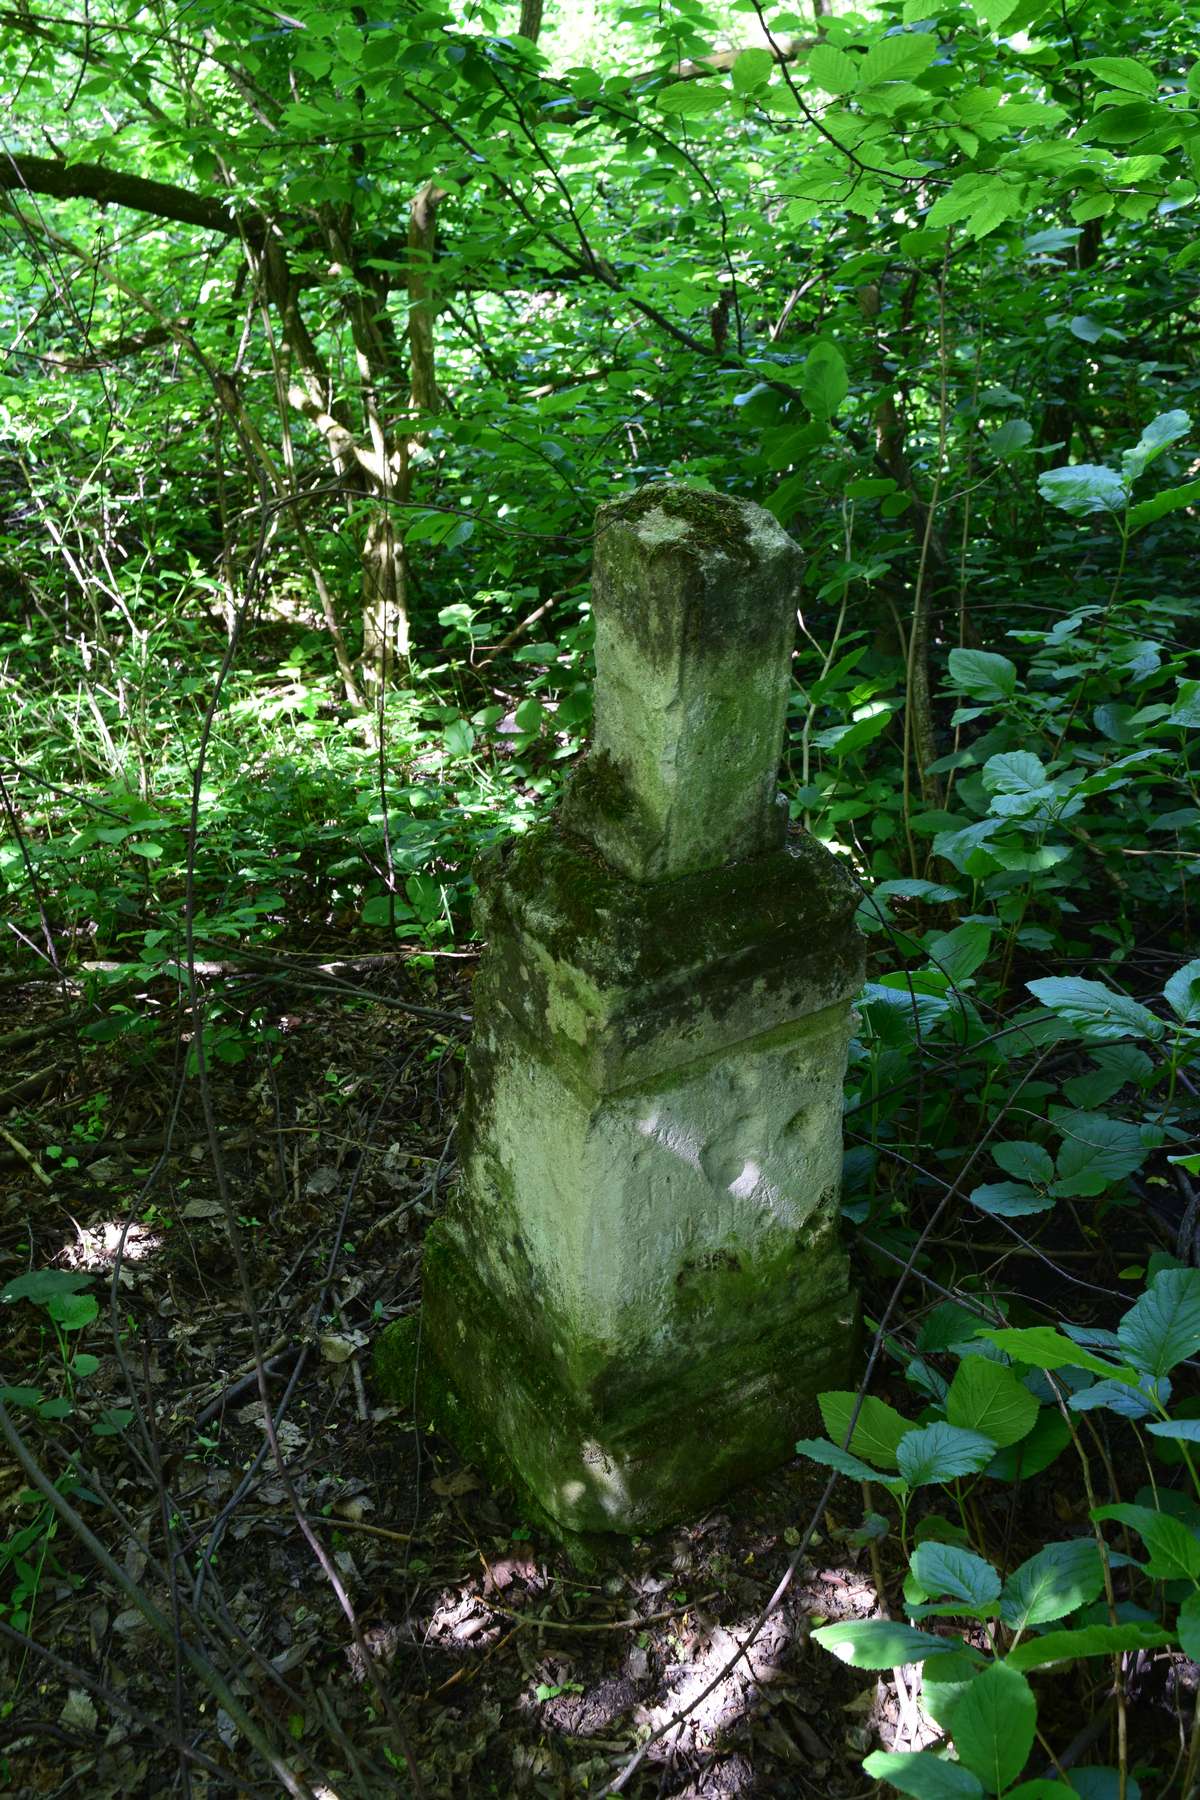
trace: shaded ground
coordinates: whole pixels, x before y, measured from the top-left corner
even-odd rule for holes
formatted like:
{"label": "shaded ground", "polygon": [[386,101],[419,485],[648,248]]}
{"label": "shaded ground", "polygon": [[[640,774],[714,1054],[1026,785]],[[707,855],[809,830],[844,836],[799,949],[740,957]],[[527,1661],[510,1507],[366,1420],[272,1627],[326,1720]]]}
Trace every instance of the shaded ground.
{"label": "shaded ground", "polygon": [[[182,1637],[222,1678],[285,1763],[320,1796],[404,1794],[455,1795],[583,1795],[619,1790],[636,1796],[852,1796],[869,1788],[859,1763],[869,1748],[919,1742],[915,1707],[898,1684],[846,1668],[807,1641],[812,1623],[875,1612],[880,1574],[897,1604],[899,1554],[886,1539],[876,1561],[858,1538],[863,1496],[842,1482],[793,1581],[745,1660],[718,1682],[784,1574],[824,1484],[821,1471],[798,1463],[705,1518],[628,1545],[582,1571],[525,1521],[520,1508],[400,1409],[379,1406],[369,1387],[369,1342],[382,1323],[417,1308],[421,1232],[450,1179],[463,1030],[450,1019],[413,1017],[406,1003],[452,1014],[468,1009],[471,957],[392,958],[286,974],[283,986],[252,970],[232,991],[281,1033],[276,1049],[213,1070],[210,1094],[255,1320],[243,1295],[198,1089],[159,1049],[131,1071],[128,1047],[77,1054],[78,1029],[97,1009],[54,986],[8,986],[0,1084],[0,1282],[45,1266],[92,1272],[100,1316],[78,1331],[55,1331],[45,1309],[20,1301],[2,1313],[4,1381],[39,1391],[9,1409],[42,1464],[113,1558],[107,1571],[59,1524],[10,1457],[0,1470],[0,1789],[26,1795],[275,1794],[285,1790],[194,1665],[185,1667],[169,1640]],[[1053,1470],[1041,1482],[979,1499],[997,1535],[1036,1548],[1049,1511],[1077,1530],[1087,1507]],[[1062,1676],[1063,1741],[1104,1706],[1091,1669]],[[255,1333],[268,1368],[283,1474],[267,1442],[254,1363]],[[1146,1675],[1160,1736],[1192,1702]],[[298,1510],[343,1587],[345,1608],[309,1546]],[[72,1381],[64,1366],[78,1348],[99,1360],[93,1373]],[[166,1641],[144,1620],[139,1595],[167,1621]],[[328,988],[331,981],[369,986],[369,1002]],[[639,1746],[686,1712],[630,1771]],[[51,1657],[22,1647],[13,1630],[30,1633]],[[119,1260],[113,1319],[107,1292]]]}

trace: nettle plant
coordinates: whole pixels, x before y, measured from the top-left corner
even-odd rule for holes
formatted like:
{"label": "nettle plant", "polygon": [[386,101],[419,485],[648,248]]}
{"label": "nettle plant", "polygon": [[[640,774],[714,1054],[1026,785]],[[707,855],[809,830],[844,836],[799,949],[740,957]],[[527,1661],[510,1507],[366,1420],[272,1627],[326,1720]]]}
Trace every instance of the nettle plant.
{"label": "nettle plant", "polygon": [[[932,1399],[918,1421],[869,1394],[854,1418],[855,1395],[829,1392],[820,1401],[829,1439],[802,1440],[797,1452],[892,1495],[908,1565],[903,1591],[906,1620],[868,1619],[824,1625],[812,1634],[821,1645],[854,1667],[871,1670],[922,1665],[921,1703],[935,1748],[871,1754],[863,1768],[916,1800],[972,1800],[985,1794],[1028,1800],[1117,1792],[1115,1770],[1087,1769],[1082,1787],[1068,1783],[1048,1750],[1049,1776],[1025,1777],[1038,1729],[1038,1701],[1029,1674],[1082,1659],[1170,1647],[1200,1659],[1200,1481],[1196,1465],[1200,1420],[1171,1409],[1171,1373],[1200,1349],[1200,1270],[1164,1263],[1113,1332],[1070,1327],[989,1328],[953,1304],[939,1309],[924,1345],[958,1360],[950,1380],[918,1355],[906,1372]],[[1046,1468],[1069,1441],[1079,1447],[1076,1416],[1102,1408],[1150,1438],[1162,1459],[1185,1468],[1192,1492],[1153,1484],[1133,1501],[1092,1506],[1092,1534],[1047,1544],[1005,1576],[972,1540],[971,1521],[981,1515],[966,1503],[980,1481],[1028,1479]],[[959,1521],[927,1515],[910,1534],[912,1504],[919,1489],[948,1487]],[[1140,1542],[1141,1556],[1110,1550],[1099,1527],[1111,1520]],[[932,1618],[959,1622],[953,1637],[924,1628]],[[881,1535],[885,1523],[872,1514],[864,1535]],[[1136,1800],[1139,1784],[1127,1777],[1124,1793]]]}

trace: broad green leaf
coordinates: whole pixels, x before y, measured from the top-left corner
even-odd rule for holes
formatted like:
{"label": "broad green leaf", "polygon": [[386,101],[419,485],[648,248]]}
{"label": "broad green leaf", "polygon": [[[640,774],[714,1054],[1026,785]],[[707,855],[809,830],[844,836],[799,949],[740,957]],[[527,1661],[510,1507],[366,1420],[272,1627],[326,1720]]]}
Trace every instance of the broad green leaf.
{"label": "broad green leaf", "polygon": [[986,1213],[996,1217],[1019,1217],[1033,1215],[1051,1210],[1055,1202],[1053,1194],[1043,1191],[1039,1191],[1018,1182],[1004,1182],[983,1184],[972,1190],[968,1197],[969,1203]]}
{"label": "broad green leaf", "polygon": [[988,758],[981,773],[982,786],[989,792],[1022,795],[1040,793],[1048,787],[1048,778],[1044,766],[1036,756],[1027,751],[1011,751],[996,754]]}
{"label": "broad green leaf", "polygon": [[65,1331],[81,1330],[94,1321],[100,1310],[94,1296],[84,1294],[62,1293],[51,1298],[47,1305],[47,1313]]}
{"label": "broad green leaf", "polygon": [[992,1154],[997,1164],[1009,1175],[1020,1181],[1047,1183],[1053,1178],[1053,1163],[1049,1153],[1043,1146],[1027,1140],[1013,1140],[992,1146]]}
{"label": "broad green leaf", "polygon": [[[1068,1403],[1073,1411],[1087,1411],[1101,1408],[1112,1411],[1123,1417],[1143,1419],[1153,1410],[1153,1403],[1143,1385],[1136,1388],[1120,1382],[1109,1379],[1099,1381],[1070,1395]],[[1169,1395],[1159,1392],[1158,1396],[1160,1404],[1164,1404]]]}
{"label": "broad green leaf", "polygon": [[1005,422],[987,435],[988,447],[997,458],[1005,459],[1020,452],[1031,442],[1034,434],[1032,425],[1024,419],[1014,419]]}
{"label": "broad green leaf", "polygon": [[1070,1440],[1070,1426],[1056,1407],[1043,1407],[1031,1434],[1016,1444],[1000,1450],[984,1472],[991,1479],[1009,1482],[1030,1479],[1048,1467],[1066,1447]]}
{"label": "broad green leaf", "polygon": [[1179,408],[1159,415],[1145,427],[1136,446],[1124,452],[1122,458],[1122,470],[1126,482],[1131,485],[1154,460],[1175,442],[1189,433],[1191,423],[1189,414]]}
{"label": "broad green leaf", "polygon": [[1020,1631],[1063,1618],[1096,1598],[1103,1587],[1103,1568],[1095,1539],[1088,1537],[1049,1544],[1021,1565],[1004,1584],[1001,1601],[1001,1616],[1012,1629]]}
{"label": "broad green leaf", "polygon": [[732,84],[736,93],[748,93],[763,86],[770,78],[775,60],[769,49],[754,47],[741,51],[734,62],[732,72]]}
{"label": "broad green leaf", "polygon": [[447,754],[454,757],[463,757],[471,754],[475,741],[475,733],[470,724],[464,719],[456,719],[447,724],[443,731],[443,740]]}
{"label": "broad green leaf", "polygon": [[1200,728],[1200,679],[1179,679],[1177,686],[1177,691],[1174,703],[1168,716],[1168,722],[1190,729]]}
{"label": "broad green leaf", "polygon": [[994,1441],[978,1432],[936,1421],[929,1425],[910,1432],[900,1443],[897,1453],[898,1468],[911,1487],[946,1482],[981,1470],[991,1458],[997,1446]]}
{"label": "broad green leaf", "polygon": [[1055,1192],[1073,1196],[1095,1196],[1140,1167],[1149,1152],[1136,1125],[1100,1114],[1062,1112],[1055,1115],[1055,1126],[1062,1132],[1064,1140],[1057,1158]]}
{"label": "broad green leaf", "polygon": [[93,1279],[92,1275],[56,1269],[41,1269],[11,1279],[0,1291],[0,1302],[5,1304],[20,1299],[27,1299],[36,1304],[44,1304],[58,1295],[74,1293],[90,1285]]}
{"label": "broad green leaf", "polygon": [[1076,1026],[1089,1041],[1102,1042],[1137,1037],[1158,1041],[1163,1035],[1164,1025],[1147,1007],[1095,981],[1073,976],[1044,978],[1026,983],[1027,987],[1043,1005]]}
{"label": "broad green leaf", "polygon": [[1200,1662],[1200,1592],[1194,1591],[1182,1601],[1177,1620],[1177,1634],[1184,1653],[1193,1663]]}
{"label": "broad green leaf", "polygon": [[[882,1469],[895,1469],[897,1464],[897,1447],[902,1438],[913,1429],[913,1421],[906,1419],[887,1403],[868,1394],[863,1400],[849,1445],[850,1454],[866,1459]],[[824,1424],[831,1440],[837,1445],[843,1442],[858,1395],[847,1391],[831,1391],[819,1394],[818,1402]]]}
{"label": "broad green leaf", "polygon": [[1018,1328],[983,1328],[976,1333],[994,1343],[1016,1361],[1049,1371],[1065,1367],[1087,1369],[1102,1376],[1125,1380],[1136,1386],[1138,1376],[1131,1370],[1125,1370],[1106,1363],[1049,1326]]}
{"label": "broad green leaf", "polygon": [[858,85],[858,62],[845,52],[823,43],[817,43],[809,54],[805,65],[814,83],[825,92],[832,95],[848,94]]}
{"label": "broad green leaf", "polygon": [[1180,1020],[1185,1023],[1200,1023],[1200,959],[1194,959],[1178,970],[1168,981],[1163,990],[1164,996]]}
{"label": "broad green leaf", "polygon": [[974,1612],[983,1613],[999,1596],[1002,1587],[999,1574],[989,1562],[974,1553],[959,1546],[927,1541],[918,1546],[911,1559],[911,1571],[928,1596],[933,1599],[948,1597],[962,1602]]}
{"label": "broad green leaf", "polygon": [[992,938],[992,926],[984,920],[969,920],[946,933],[935,937],[927,946],[929,959],[939,971],[956,984],[966,980],[987,960]]}
{"label": "broad green leaf", "polygon": [[1188,506],[1200,504],[1200,477],[1176,488],[1163,490],[1130,508],[1127,521],[1130,531],[1137,530],[1172,512]]}
{"label": "broad green leaf", "polygon": [[1115,1625],[1092,1625],[1075,1629],[1064,1629],[1046,1633],[1039,1637],[1025,1639],[1009,1652],[1005,1660],[1009,1666],[1024,1670],[1048,1666],[1082,1657],[1113,1654],[1125,1651],[1162,1647],[1172,1642],[1172,1634],[1155,1625],[1140,1621]]}
{"label": "broad green leaf", "polygon": [[1108,86],[1148,97],[1156,95],[1158,86],[1157,78],[1152,70],[1131,58],[1101,56],[1086,58],[1074,67],[1086,67]]}
{"label": "broad green leaf", "polygon": [[859,68],[859,87],[864,89],[883,81],[896,80],[910,80],[925,71],[936,56],[939,47],[936,33],[892,33],[877,40],[868,51]]}
{"label": "broad green leaf", "polygon": [[886,1781],[899,1792],[916,1800],[977,1800],[984,1793],[979,1780],[962,1766],[927,1751],[908,1753],[877,1751],[865,1758],[862,1766],[875,1780]]}
{"label": "broad green leaf", "polygon": [[993,32],[998,32],[1020,3],[1020,0],[974,0],[974,9]]}
{"label": "broad green leaf", "polygon": [[654,95],[654,104],[663,113],[679,117],[708,114],[724,106],[727,99],[726,92],[718,82],[704,78],[671,84]]}
{"label": "broad green leaf", "polygon": [[1012,697],[1016,688],[1016,668],[1008,658],[996,653],[956,647],[949,652],[948,664],[950,676],[959,689],[973,698],[988,701],[1008,700]]}
{"label": "broad green leaf", "polygon": [[1079,315],[1071,318],[1069,322],[1069,328],[1072,334],[1084,342],[1094,343],[1100,340],[1104,334],[1104,328],[1088,315]]}
{"label": "broad green leaf", "polygon": [[1016,1443],[1030,1433],[1038,1415],[1040,1404],[1006,1364],[993,1362],[982,1356],[972,1355],[961,1361],[952,1381],[946,1403],[947,1417],[951,1424],[981,1433],[1001,1448]]}
{"label": "broad green leaf", "polygon": [[1126,486],[1115,472],[1101,465],[1077,464],[1046,471],[1039,476],[1038,487],[1043,499],[1072,516],[1079,517],[1102,511],[1117,513],[1123,511],[1128,498]]}
{"label": "broad green leaf", "polygon": [[1200,1442],[1200,1418],[1157,1420],[1146,1423],[1146,1430],[1153,1435],[1184,1442]]}
{"label": "broad green leaf", "polygon": [[1200,1537],[1181,1520],[1153,1508],[1131,1503],[1116,1503],[1093,1509],[1091,1517],[1098,1521],[1113,1520],[1131,1527],[1142,1539],[1149,1553],[1146,1572],[1154,1578],[1167,1580],[1186,1579],[1193,1580],[1200,1576]]}
{"label": "broad green leaf", "polygon": [[827,420],[835,414],[848,393],[849,381],[845,363],[838,347],[828,340],[820,340],[813,347],[806,358],[801,377],[801,392],[804,403],[814,417]]}
{"label": "broad green leaf", "polygon": [[976,238],[982,237],[1014,212],[1020,203],[1020,189],[1000,176],[993,174],[971,173],[958,178],[949,190],[936,201],[926,216],[925,226],[933,229],[965,222],[969,235]]}
{"label": "broad green leaf", "polygon": [[946,1734],[950,1732],[954,1707],[978,1672],[980,1665],[977,1655],[960,1649],[947,1654],[927,1658],[922,1669],[921,1708]]}
{"label": "broad green leaf", "polygon": [[1006,1663],[993,1663],[972,1682],[955,1705],[953,1716],[953,1741],[960,1760],[977,1776],[988,1794],[998,1795],[1014,1782],[1024,1768],[1034,1741],[1037,1711],[1036,1700],[1023,1674]]}
{"label": "broad green leaf", "polygon": [[[1052,1780],[1041,1778],[1037,1778],[1008,1789],[1004,1800],[1079,1800],[1078,1790]],[[1131,1793],[1127,1800],[1135,1800]]]}
{"label": "broad green leaf", "polygon": [[797,1442],[795,1446],[796,1453],[859,1481],[877,1481],[881,1479],[879,1471],[833,1443],[819,1439],[805,1439]]}
{"label": "broad green leaf", "polygon": [[1145,1292],[1124,1316],[1116,1331],[1121,1350],[1134,1367],[1154,1376],[1163,1376],[1179,1363],[1200,1350],[1200,1269],[1163,1269],[1153,1279]]}
{"label": "broad green leaf", "polygon": [[34,1386],[0,1386],[0,1402],[7,1406],[17,1406],[23,1408],[31,1408],[37,1406],[43,1397],[43,1390]]}
{"label": "broad green leaf", "polygon": [[958,1647],[955,1641],[935,1636],[904,1624],[888,1620],[863,1620],[842,1622],[817,1628],[811,1633],[815,1640],[845,1663],[858,1668],[879,1669],[920,1662],[927,1656]]}

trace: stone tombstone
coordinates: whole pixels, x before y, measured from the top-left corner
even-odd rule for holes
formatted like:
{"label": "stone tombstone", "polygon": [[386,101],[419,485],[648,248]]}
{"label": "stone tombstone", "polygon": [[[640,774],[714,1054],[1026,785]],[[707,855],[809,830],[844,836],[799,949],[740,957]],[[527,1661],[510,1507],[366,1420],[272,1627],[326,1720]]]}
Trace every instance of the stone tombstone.
{"label": "stone tombstone", "polygon": [[834,857],[804,834],[786,838],[787,810],[777,791],[801,556],[773,516],[751,503],[661,482],[599,509],[595,540],[596,710],[594,738],[552,821],[507,844],[485,882],[480,911],[488,945],[480,967],[460,1141],[462,1179],[427,1241],[423,1337],[468,1419],[544,1511],[566,1530],[641,1532],[708,1507],[738,1483],[785,1460],[810,1424],[816,1393],[848,1384],[855,1311],[838,1230],[842,1081],[862,963],[853,885]]}

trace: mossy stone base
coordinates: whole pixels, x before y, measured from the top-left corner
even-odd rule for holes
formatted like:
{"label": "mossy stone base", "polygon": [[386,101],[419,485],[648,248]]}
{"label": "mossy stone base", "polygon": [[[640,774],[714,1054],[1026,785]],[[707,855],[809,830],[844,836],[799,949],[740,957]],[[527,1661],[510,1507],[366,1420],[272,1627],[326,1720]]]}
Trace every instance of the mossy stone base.
{"label": "mossy stone base", "polygon": [[[581,1384],[563,1354],[563,1325],[534,1306],[515,1316],[486,1285],[451,1225],[439,1220],[426,1243],[424,1344],[437,1360],[431,1383],[433,1418],[464,1453],[508,1477],[557,1534],[585,1545],[592,1533],[642,1533],[703,1511],[743,1483],[780,1465],[816,1421],[815,1394],[843,1382],[855,1349],[855,1314],[845,1259],[831,1222],[796,1250],[791,1270],[764,1270],[754,1298],[728,1315],[728,1340],[694,1355],[682,1341],[665,1363],[656,1345],[629,1346],[617,1358],[597,1363],[592,1379]],[[792,1290],[799,1305],[779,1307],[781,1285]]]}
{"label": "mossy stone base", "polygon": [[861,959],[846,879],[812,841],[750,863],[652,886],[619,876],[562,833],[532,832],[496,869],[485,898],[490,943],[476,983],[476,1019],[460,1133],[462,1177],[426,1246],[424,1339],[474,1423],[541,1507],[567,1531],[643,1531],[706,1506],[734,1485],[786,1458],[821,1387],[844,1384],[854,1313],[837,1229],[843,1075]]}

